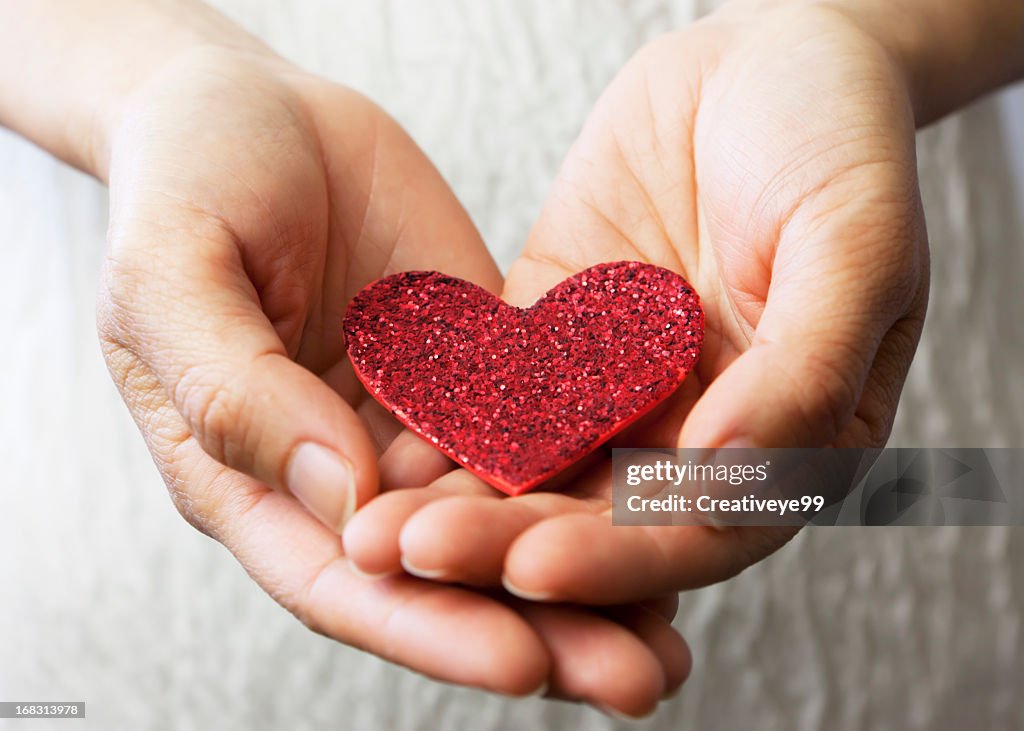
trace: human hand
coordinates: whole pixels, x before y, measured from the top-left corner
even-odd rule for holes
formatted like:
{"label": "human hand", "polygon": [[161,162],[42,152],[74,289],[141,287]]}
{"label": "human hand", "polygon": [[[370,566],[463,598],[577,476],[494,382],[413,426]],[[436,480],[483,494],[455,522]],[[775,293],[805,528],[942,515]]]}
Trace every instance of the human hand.
{"label": "human hand", "polygon": [[[880,446],[886,441],[924,318],[928,287],[927,242],[916,175],[912,102],[906,77],[895,55],[872,35],[857,16],[825,4],[737,3],[679,33],[660,38],[637,54],[606,90],[565,162],[524,251],[507,278],[503,296],[514,304],[528,305],[560,280],[597,262],[631,259],[655,263],[686,275],[703,299],[707,322],[703,354],[695,372],[665,405],[605,446],[671,447],[764,446]],[[612,527],[609,453],[607,449],[564,489],[505,499],[461,469],[422,490],[390,492],[374,500],[350,523],[343,537],[352,560],[366,571],[383,573],[401,570],[440,581],[504,587],[525,599],[617,604],[725,580],[775,550],[794,533],[790,528]]]}
{"label": "human hand", "polygon": [[440,679],[519,695],[545,687],[551,696],[584,700],[622,713],[642,714],[683,681],[689,667],[688,650],[670,624],[676,606],[671,600],[624,607],[601,614],[574,607],[535,606],[501,593],[484,594],[407,577],[376,580],[351,570],[337,532],[354,509],[377,491],[378,477],[389,488],[427,482],[448,470],[447,461],[418,438],[401,434],[398,423],[363,391],[344,356],[340,322],[349,299],[366,283],[397,270],[440,269],[498,291],[502,282],[472,223],[432,165],[392,119],[361,95],[303,73],[261,50],[202,47],[182,53],[130,96],[110,143],[111,241],[99,310],[99,325],[106,361],[184,518],[226,546],[265,590],[314,630]]}

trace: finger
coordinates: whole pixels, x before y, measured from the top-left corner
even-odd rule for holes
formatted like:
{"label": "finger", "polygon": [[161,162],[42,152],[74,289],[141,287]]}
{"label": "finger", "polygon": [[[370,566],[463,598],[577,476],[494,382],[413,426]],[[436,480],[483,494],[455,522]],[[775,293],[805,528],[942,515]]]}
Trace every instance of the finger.
{"label": "finger", "polygon": [[440,680],[516,696],[532,695],[547,684],[550,657],[542,639],[518,614],[496,601],[468,590],[437,584],[401,574],[377,580],[357,574],[343,558],[320,571],[303,611],[309,626],[318,632]]}
{"label": "finger", "polygon": [[660,597],[640,601],[639,605],[649,610],[654,612],[669,622],[673,621],[678,611],[679,605],[679,595],[676,591]]}
{"label": "finger", "polygon": [[[336,373],[341,370],[351,371],[350,361],[344,360],[345,369],[333,368],[323,375],[323,380],[348,401],[358,401],[357,412],[380,455],[378,462],[379,490],[383,492],[392,490],[424,486],[429,484],[455,468],[454,463],[414,433],[402,426],[386,407],[371,398],[360,398],[358,393],[346,396],[348,384]],[[363,387],[359,383],[356,391],[361,391]],[[358,382],[353,373],[352,378]]]}
{"label": "finger", "polygon": [[[862,197],[850,202],[851,190],[842,185],[822,192],[787,222],[772,265],[771,286],[751,344],[708,388],[686,420],[678,443],[683,447],[712,447],[726,444],[769,447],[822,446],[833,443],[855,414],[881,343],[894,324],[923,305],[927,288],[927,253],[924,228],[902,172],[899,168],[867,173],[854,189]],[[914,348],[902,355],[908,363]],[[881,193],[862,194],[862,188]],[[894,412],[895,400],[887,406]]]}
{"label": "finger", "polygon": [[[898,403],[922,331],[924,306],[913,311],[917,314],[901,319],[884,338],[876,355],[853,420],[834,442],[837,447],[883,446],[888,440],[895,415],[894,405]],[[920,295],[927,300],[927,290]]]}
{"label": "finger", "polygon": [[[673,686],[686,648],[665,622],[662,626],[622,608],[616,608],[614,623],[575,608],[549,607],[549,611],[533,612],[527,622],[503,604],[474,593],[402,576],[371,580],[353,571],[343,556],[338,538],[284,496],[213,461],[201,450],[171,404],[163,396],[157,380],[138,367],[133,385],[137,392],[152,394],[147,406],[132,411],[139,422],[154,426],[143,433],[178,507],[192,524],[226,545],[267,592],[316,631],[439,679],[514,695],[534,694],[543,686],[564,697],[589,700],[627,712],[636,706],[652,703],[659,680],[652,678],[651,657],[660,667],[663,689]],[[596,675],[591,659],[598,656],[608,668],[637,668],[639,679],[630,676],[625,684],[614,675]],[[550,650],[540,643],[540,633],[555,640],[561,671],[554,685],[545,680],[551,669]],[[626,703],[621,702],[623,686],[627,694]]]}
{"label": "finger", "polygon": [[[465,470],[456,470],[446,474],[428,487],[393,491],[382,494],[361,509],[348,524],[343,534],[346,553],[357,568],[367,574],[376,576],[402,571],[402,558],[399,538],[405,522],[422,507],[433,501],[458,494],[474,495],[493,495],[495,500],[498,493]],[[450,535],[444,538],[450,541]]]}
{"label": "finger", "polygon": [[403,430],[387,448],[378,463],[381,492],[409,488],[422,487],[430,484],[455,468],[455,464],[443,454],[416,434],[408,430]]}
{"label": "finger", "polygon": [[290,359],[280,338],[261,308],[259,295],[249,281],[238,245],[220,224],[188,221],[185,213],[177,225],[156,227],[133,220],[114,228],[100,311],[100,328],[108,350],[127,350],[155,375],[198,443],[213,459],[275,488],[292,492],[325,525],[339,531],[350,515],[376,491],[376,451],[355,411],[318,377]]}
{"label": "finger", "polygon": [[[324,381],[343,398],[346,402],[358,404],[356,410],[378,453],[382,455],[405,429],[387,409],[373,399],[365,398],[365,391],[353,374],[356,385],[345,384],[344,389],[339,389],[335,384],[335,380],[328,377],[336,369],[332,369],[325,374],[320,375]],[[351,367],[347,358],[343,363],[347,369]]]}
{"label": "finger", "polygon": [[671,620],[641,605],[628,605],[609,608],[601,612],[631,631],[648,646],[661,665],[665,678],[665,687],[663,697],[671,696],[679,689],[688,677],[692,669],[692,656],[688,646],[683,638],[671,625]]}
{"label": "finger", "polygon": [[[643,640],[629,628],[581,608],[545,605],[518,601],[511,604],[531,625],[548,648],[551,660],[548,696],[586,702],[613,714],[636,718],[650,714],[666,691],[668,684],[661,660]],[[668,635],[659,630],[658,640],[663,642]],[[663,652],[681,653],[678,647]],[[652,629],[645,625],[644,631],[650,635]]]}
{"label": "finger", "polygon": [[551,516],[586,509],[578,499],[555,493],[535,493],[514,498],[498,499],[482,495],[454,496],[422,503],[401,528],[399,543],[402,565],[409,573],[434,580],[460,583],[477,586],[500,586],[505,554],[519,534],[535,523]]}
{"label": "finger", "polygon": [[[312,628],[328,636],[445,681],[474,686],[511,695],[533,694],[543,684],[555,695],[591,702],[619,713],[642,715],[659,697],[677,687],[688,673],[689,651],[667,622],[646,610],[612,609],[614,623],[574,608],[550,607],[551,611],[528,612],[528,623],[536,634],[523,635],[524,622],[499,604],[474,593],[399,576],[372,580],[355,573],[339,552],[337,538],[285,499],[250,480],[215,465],[209,484],[193,470],[160,466],[176,484],[189,484],[190,508],[218,527],[215,536],[231,549],[261,585]],[[213,463],[189,441],[173,451],[179,463]],[[549,653],[560,666],[560,673],[548,683],[542,675],[550,672]],[[553,642],[551,648],[536,646],[540,635]],[[245,506],[238,521],[231,506]],[[660,667],[661,679],[653,672],[652,657]],[[233,496],[226,504],[218,496]],[[287,544],[287,552],[275,548]]]}
{"label": "finger", "polygon": [[159,467],[177,494],[176,504],[185,506],[190,520],[226,546],[263,588],[311,629],[437,679],[512,695],[530,695],[545,683],[549,668],[548,652],[538,636],[514,610],[481,595],[404,576],[373,580],[355,573],[342,553],[340,538],[309,515],[293,500],[212,461],[190,436],[176,445],[157,436],[151,443]]}
{"label": "finger", "polygon": [[537,601],[564,601],[588,604],[622,604],[653,596],[700,587],[728,579],[785,544],[795,533],[795,529],[786,527],[768,528],[739,527],[722,530],[699,526],[612,526],[607,515],[574,514],[557,517],[541,522],[524,532],[511,547],[505,561],[503,582],[506,589],[517,596]]}

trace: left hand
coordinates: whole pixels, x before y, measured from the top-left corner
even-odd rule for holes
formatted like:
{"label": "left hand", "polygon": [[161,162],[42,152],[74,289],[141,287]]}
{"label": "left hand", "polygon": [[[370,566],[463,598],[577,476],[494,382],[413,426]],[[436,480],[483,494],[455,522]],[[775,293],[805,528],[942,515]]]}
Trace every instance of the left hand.
{"label": "left hand", "polygon": [[[579,607],[536,605],[499,592],[478,592],[403,575],[380,580],[353,571],[336,530],[352,509],[384,485],[419,484],[445,472],[445,460],[418,439],[402,439],[399,424],[360,388],[344,355],[340,323],[346,303],[366,283],[396,270],[441,268],[498,291],[501,279],[469,218],[434,167],[403,130],[375,104],[355,92],[297,69],[261,48],[242,51],[210,44],[180,52],[132,94],[111,134],[111,243],[97,317],[108,366],[183,517],[230,550],[260,587],[314,631],[438,679],[513,695],[544,692],[641,716],[684,680],[690,662],[685,644],[669,623],[675,608],[671,601],[598,612]],[[346,480],[322,454],[327,448],[345,457],[355,476]],[[304,445],[316,444],[320,457],[297,468]]]}
{"label": "left hand", "polygon": [[[803,4],[764,10],[761,4],[735,4],[681,32],[660,39],[638,53],[607,89],[569,155],[522,255],[507,278],[504,296],[514,304],[528,305],[563,278],[598,262],[630,259],[651,262],[684,274],[702,297],[707,319],[705,347],[697,369],[664,407],[606,445],[668,447],[763,446],[879,446],[885,443],[922,325],[929,287],[927,242],[916,176],[914,122],[908,82],[895,57],[852,16],[823,5]],[[505,499],[463,470],[453,471],[424,489],[394,491],[376,498],[351,520],[343,538],[354,563],[373,573],[401,570],[440,581],[504,587],[527,599],[605,604],[630,601],[720,581],[768,555],[793,535],[791,528],[611,527],[609,460],[606,456],[565,490]]]}

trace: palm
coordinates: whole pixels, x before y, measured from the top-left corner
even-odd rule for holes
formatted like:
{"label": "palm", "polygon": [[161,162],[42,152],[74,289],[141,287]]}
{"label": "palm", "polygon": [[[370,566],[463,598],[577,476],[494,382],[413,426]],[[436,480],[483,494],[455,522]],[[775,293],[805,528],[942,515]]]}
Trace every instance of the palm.
{"label": "palm", "polygon": [[[666,267],[686,275],[702,298],[708,326],[698,368],[666,404],[606,446],[722,446],[745,418],[761,421],[774,446],[862,445],[884,442],[907,363],[902,347],[915,339],[926,291],[908,262],[922,258],[923,238],[905,235],[919,224],[909,114],[891,99],[892,72],[886,59],[841,18],[825,12],[797,25],[784,18],[777,30],[716,20],[660,40],[636,57],[605,92],[569,155],[522,256],[507,276],[504,297],[526,306],[561,279],[599,262],[634,258]],[[701,528],[611,528],[608,449],[557,491],[503,499],[461,470],[443,478],[425,490],[396,492],[372,502],[350,527],[345,540],[356,562],[383,571],[402,565],[413,573],[471,584],[503,583],[521,596],[602,603],[620,601],[700,585],[730,576],[785,542],[791,531],[746,529],[722,532]],[[745,356],[755,346],[766,350],[792,347],[794,359],[802,356],[799,338],[815,334],[792,325],[814,292],[828,302],[831,291],[847,292],[856,306],[823,314],[821,328],[838,328],[861,316],[856,301],[905,297],[911,315],[890,321],[878,347],[875,365],[859,384],[830,367],[835,353],[809,353],[806,357],[821,364],[814,388],[861,394],[852,413],[807,414],[770,424],[771,413],[791,411],[764,384],[767,378],[786,379],[787,372],[759,373]],[[866,252],[853,232],[881,225],[897,228],[883,252]],[[391,529],[368,538],[371,524]],[[764,405],[751,415],[750,401]]]}

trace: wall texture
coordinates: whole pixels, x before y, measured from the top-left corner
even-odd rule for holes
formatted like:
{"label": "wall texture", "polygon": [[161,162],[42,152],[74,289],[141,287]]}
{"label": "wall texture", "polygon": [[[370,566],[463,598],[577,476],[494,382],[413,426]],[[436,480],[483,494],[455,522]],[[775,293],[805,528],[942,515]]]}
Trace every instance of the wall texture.
{"label": "wall texture", "polygon": [[[101,187],[8,134],[0,133],[0,312],[5,326],[0,380],[0,699],[89,700],[90,720],[74,728],[426,729],[616,728],[616,723],[590,710],[537,700],[515,702],[437,684],[309,633],[257,589],[227,553],[179,520],[107,375],[94,336],[92,306],[104,236],[106,195]],[[695,650],[697,669],[680,696],[639,727],[655,729],[1011,729],[1024,727],[1024,532],[1015,529],[822,529],[805,531],[793,545],[729,583],[684,596],[678,622]],[[218,5],[300,63],[368,92],[408,127],[453,184],[504,266],[513,259],[568,144],[602,86],[639,44],[705,10],[693,2],[645,0],[434,0],[430,2],[221,0]],[[892,444],[910,446],[1024,446],[1024,322],[1019,284],[1024,274],[1024,90],[982,103],[921,135],[921,168],[934,252],[934,293],[924,343],[909,379]]]}

